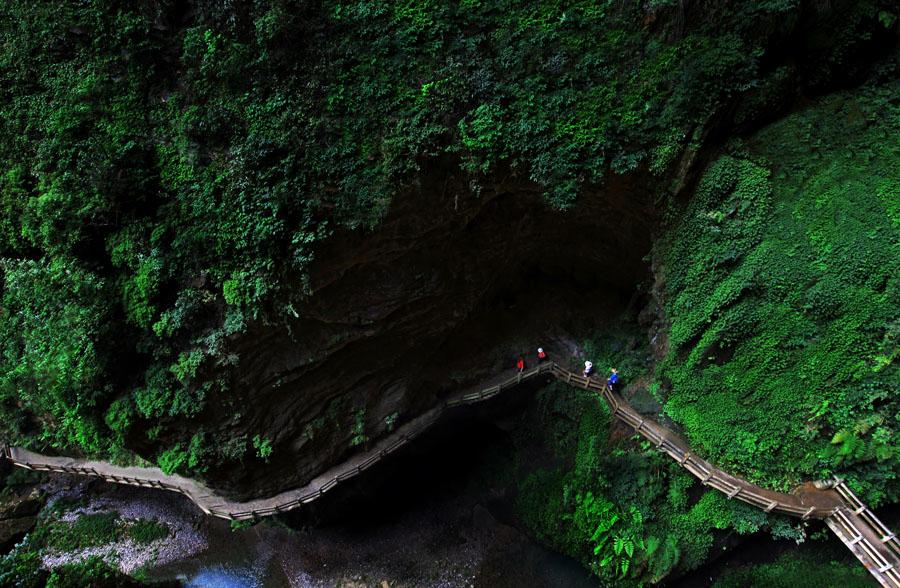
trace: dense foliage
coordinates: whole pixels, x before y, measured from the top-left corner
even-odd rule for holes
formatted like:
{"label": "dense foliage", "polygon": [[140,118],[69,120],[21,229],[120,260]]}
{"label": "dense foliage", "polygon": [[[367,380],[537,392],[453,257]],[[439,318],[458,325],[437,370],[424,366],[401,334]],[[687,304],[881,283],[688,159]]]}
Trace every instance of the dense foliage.
{"label": "dense foliage", "polygon": [[821,562],[809,557],[797,557],[787,553],[774,562],[755,566],[742,566],[728,572],[713,584],[713,588],[820,588],[824,586],[840,586],[846,588],[864,588],[872,586],[872,579],[862,566],[849,566],[844,562]]}
{"label": "dense foliage", "polygon": [[[764,129],[745,141],[737,141],[709,167],[677,228],[660,248],[665,264],[666,309],[671,322],[669,353],[659,375],[671,388],[665,411],[683,426],[693,446],[717,463],[743,473],[758,482],[786,489],[799,480],[842,475],[874,505],[900,498],[897,419],[900,382],[900,200],[900,109],[897,104],[898,82],[869,84],[850,95],[835,95]],[[893,63],[880,73],[896,81]]]}
{"label": "dense foliage", "polygon": [[43,570],[38,552],[29,549],[29,545],[27,541],[18,545],[9,553],[0,559],[0,588],[81,588],[88,586],[95,588],[136,588],[145,585],[120,573],[112,566],[95,555],[80,562],[63,565],[51,571]]}
{"label": "dense foliage", "polygon": [[[518,508],[522,519],[541,541],[580,560],[609,585],[642,585],[658,582],[676,569],[691,570],[705,562],[724,531],[747,534],[765,530],[780,538],[803,539],[803,531],[787,518],[769,515],[745,504],[728,500],[722,493],[704,488],[695,478],[632,431],[614,426],[606,403],[595,394],[555,384],[540,392],[524,431],[520,446],[532,435],[541,445],[550,440],[557,456],[553,465],[530,472],[519,484]],[[584,353],[602,367],[615,365],[633,381],[644,376],[650,359],[640,352],[628,352],[625,340],[607,337],[584,345]]]}
{"label": "dense foliage", "polygon": [[[224,342],[254,322],[277,322],[296,315],[308,290],[304,276],[316,245],[335,227],[373,227],[396,195],[410,193],[432,164],[447,160],[470,179],[475,193],[500,170],[530,178],[558,208],[570,206],[583,184],[599,184],[609,171],[649,170],[664,177],[686,147],[696,148],[720,116],[744,96],[737,121],[743,124],[774,108],[764,90],[800,84],[814,89],[861,69],[855,56],[879,43],[894,24],[888,1],[840,2],[820,10],[792,0],[744,3],[575,1],[344,2],[305,3],[286,0],[222,3],[165,0],[117,1],[9,0],[0,7],[0,370],[0,413],[6,438],[60,449],[115,453],[125,445],[154,448],[164,468],[203,470],[204,464],[254,453],[264,459],[266,430],[233,439],[182,425],[227,391],[221,375],[234,361]],[[771,49],[793,34],[803,69],[770,73]]]}

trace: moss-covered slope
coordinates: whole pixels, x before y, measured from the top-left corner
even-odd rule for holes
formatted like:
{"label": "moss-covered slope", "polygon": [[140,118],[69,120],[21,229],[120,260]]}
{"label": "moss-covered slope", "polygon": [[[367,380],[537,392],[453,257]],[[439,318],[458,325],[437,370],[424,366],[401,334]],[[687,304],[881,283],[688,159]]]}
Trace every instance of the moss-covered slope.
{"label": "moss-covered slope", "polygon": [[664,410],[684,427],[691,442],[712,459],[758,481],[787,487],[800,479],[840,475],[848,478],[874,504],[898,499],[897,420],[900,367],[897,362],[900,325],[900,109],[896,100],[900,86],[892,81],[867,85],[856,91],[827,97],[741,141],[731,143],[726,153],[711,163],[676,228],[657,248],[664,261],[665,307],[671,325],[668,354],[657,375],[671,388]]}

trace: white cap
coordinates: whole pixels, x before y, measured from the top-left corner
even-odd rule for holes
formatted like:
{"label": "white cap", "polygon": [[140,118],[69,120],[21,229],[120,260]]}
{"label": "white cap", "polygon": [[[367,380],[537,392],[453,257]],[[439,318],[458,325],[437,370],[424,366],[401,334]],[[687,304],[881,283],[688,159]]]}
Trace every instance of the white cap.
{"label": "white cap", "polygon": [[585,361],[585,368],[590,369],[593,365],[591,361]]}
{"label": "white cap", "polygon": [[543,353],[543,348],[539,347],[537,350],[538,353]]}

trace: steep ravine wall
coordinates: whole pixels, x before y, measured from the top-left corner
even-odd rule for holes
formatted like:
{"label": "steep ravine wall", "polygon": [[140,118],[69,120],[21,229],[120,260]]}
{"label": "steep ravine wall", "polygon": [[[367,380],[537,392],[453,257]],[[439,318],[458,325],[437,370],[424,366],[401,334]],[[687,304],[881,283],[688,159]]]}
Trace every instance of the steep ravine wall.
{"label": "steep ravine wall", "polygon": [[[484,378],[548,335],[540,319],[567,307],[573,328],[553,335],[564,337],[587,333],[617,304],[623,308],[640,282],[654,295],[642,318],[651,331],[657,359],[665,355],[667,324],[658,309],[662,288],[659,271],[649,272],[647,259],[662,206],[654,199],[666,194],[689,200],[708,159],[733,135],[749,132],[767,120],[796,107],[807,81],[789,55],[775,53],[767,71],[787,59],[790,73],[783,91],[736,99],[720,114],[692,132],[698,142],[659,176],[642,169],[625,175],[610,174],[603,187],[584,187],[574,209],[563,212],[551,210],[535,184],[506,170],[497,170],[474,186],[460,171],[459,162],[449,158],[418,162],[417,183],[394,197],[386,215],[376,229],[338,229],[316,252],[309,283],[312,294],[295,308],[298,316],[279,324],[255,324],[227,344],[237,364],[222,371],[230,391],[215,400],[192,425],[222,434],[226,438],[269,438],[274,451],[267,461],[224,463],[204,475],[208,484],[238,499],[274,493],[302,484],[356,450],[352,440],[374,442],[388,430],[426,411],[448,393]],[[161,444],[134,430],[129,445],[151,459]],[[561,299],[574,293],[593,297],[591,305]],[[776,100],[777,108],[762,98]]]}
{"label": "steep ravine wall", "polygon": [[[312,295],[289,324],[257,326],[232,342],[230,351],[238,356],[237,368],[229,372],[231,396],[218,405],[238,407],[240,419],[230,410],[207,411],[204,426],[250,437],[260,434],[271,438],[274,450],[270,460],[247,468],[224,467],[209,474],[208,483],[237,497],[269,494],[301,484],[354,451],[350,441],[361,432],[373,442],[388,430],[390,419],[397,425],[427,410],[442,396],[496,369],[498,357],[512,363],[514,354],[531,347],[514,347],[517,341],[543,338],[541,315],[558,311],[565,289],[595,292],[623,305],[646,274],[645,261],[657,216],[647,188],[634,176],[614,177],[606,187],[588,192],[575,209],[563,212],[550,210],[533,186],[510,179],[474,194],[447,173],[431,173],[432,181],[395,200],[384,222],[374,231],[338,232],[318,254],[311,276]],[[585,332],[602,317],[603,305],[595,302],[593,314],[572,319]],[[502,312],[510,314],[507,321],[494,320]]]}

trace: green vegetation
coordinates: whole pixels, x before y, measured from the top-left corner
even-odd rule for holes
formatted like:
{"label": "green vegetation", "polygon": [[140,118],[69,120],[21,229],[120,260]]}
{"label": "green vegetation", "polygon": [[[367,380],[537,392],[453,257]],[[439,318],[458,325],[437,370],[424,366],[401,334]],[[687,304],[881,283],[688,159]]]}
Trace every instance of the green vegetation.
{"label": "green vegetation", "polygon": [[[868,85],[850,95],[835,95],[766,128],[744,142],[737,141],[708,168],[682,218],[659,252],[665,264],[667,314],[671,322],[669,354],[658,373],[670,392],[664,409],[683,426],[694,448],[722,466],[743,473],[758,483],[788,489],[795,482],[838,474],[846,478],[874,505],[899,499],[896,420],[900,369],[897,360],[900,347],[900,184],[900,110],[894,98],[900,87],[894,82]],[[885,67],[882,75],[897,73]]]}
{"label": "green vegetation", "polygon": [[168,536],[168,529],[165,524],[145,519],[125,520],[113,511],[107,513],[83,514],[78,516],[72,524],[56,520],[45,522],[33,535],[47,548],[69,552],[129,539],[141,544],[148,544]]}
{"label": "green vegetation", "polygon": [[48,477],[47,473],[34,470],[30,470],[22,468],[11,468],[8,474],[4,476],[0,488],[0,496],[7,495],[13,492],[19,487],[28,487],[39,484],[46,481]]}
{"label": "green vegetation", "polygon": [[365,432],[365,422],[366,410],[364,406],[354,411],[352,434],[350,442],[350,446],[353,447],[367,443],[369,439]]}
{"label": "green vegetation", "polygon": [[[541,541],[580,560],[603,580],[616,585],[641,585],[660,581],[675,569],[691,570],[704,563],[719,531],[730,530],[744,535],[766,529],[778,537],[802,537],[791,521],[730,500],[718,492],[705,489],[688,473],[637,436],[619,437],[621,429],[614,427],[606,403],[595,394],[554,384],[538,394],[538,401],[522,430],[528,432],[518,445],[527,446],[529,437],[551,446],[556,452],[556,464],[530,472],[519,484],[518,510],[523,521]],[[598,366],[615,365],[633,381],[645,373],[648,359],[638,352],[625,352],[625,342],[611,337],[583,345]]]}
{"label": "green vegetation", "polygon": [[[306,271],[316,245],[336,227],[375,227],[394,198],[416,190],[433,162],[450,161],[477,194],[499,171],[530,179],[557,208],[570,207],[583,185],[601,184],[609,172],[648,170],[665,179],[685,149],[698,147],[706,130],[738,101],[741,125],[784,103],[799,78],[784,70],[771,74],[764,66],[768,44],[797,34],[804,83],[817,87],[865,67],[865,51],[890,37],[895,17],[889,0],[838,1],[832,10],[810,12],[796,0],[722,4],[710,0],[692,8],[703,18],[689,17],[677,3],[459,1],[316,3],[276,0],[249,3],[10,0],[0,7],[0,411],[3,436],[17,443],[122,457],[124,446],[149,447],[164,470],[203,473],[209,466],[262,453],[245,435],[228,436],[242,417],[226,386],[236,358],[226,343],[253,324],[280,324],[297,316],[308,290]],[[210,407],[234,415],[228,427],[184,426]]]}
{"label": "green vegetation", "polygon": [[399,412],[393,412],[384,418],[385,428],[388,433],[392,432],[395,428],[397,420],[399,416]]}
{"label": "green vegetation", "polygon": [[243,531],[252,527],[259,521],[255,519],[247,519],[245,520],[231,520],[229,525],[231,531],[236,533]]}
{"label": "green vegetation", "polygon": [[109,513],[86,514],[81,515],[71,524],[60,522],[54,523],[48,527],[48,534],[46,538],[46,546],[52,549],[69,552],[95,546],[108,544],[116,541],[119,535],[119,515],[113,511]]}
{"label": "green vegetation", "polygon": [[739,568],[726,574],[714,583],[712,588],[820,588],[824,586],[840,586],[846,588],[866,588],[872,586],[872,579],[862,566],[850,566],[843,562],[834,562],[822,563],[807,557],[798,557],[786,553],[773,563]]}
{"label": "green vegetation", "polygon": [[125,576],[98,557],[90,557],[80,562],[61,566],[50,573],[45,588],[81,588],[88,586],[95,588],[114,588],[135,587],[143,585]]}
{"label": "green vegetation", "polygon": [[85,450],[97,451],[102,448],[100,441],[102,420],[95,407],[105,391],[103,354],[99,348],[109,335],[108,307],[103,297],[108,294],[104,281],[82,269],[73,260],[55,259],[43,262],[10,259],[2,262],[2,297],[3,319],[0,323],[0,335],[4,340],[3,373],[0,377],[0,391],[8,408],[4,414],[19,427],[26,427],[26,413],[12,409],[11,403],[16,400],[27,406],[40,407],[41,416],[53,417],[55,426],[41,429],[41,440],[52,445],[72,443]]}
{"label": "green vegetation", "polygon": [[50,572],[40,569],[36,552],[23,550],[23,546],[17,546],[12,552],[0,560],[0,587],[7,588],[81,588],[88,586],[95,588],[120,588],[141,586],[141,584],[121,574],[98,557],[90,557],[80,562],[64,565]]}
{"label": "green vegetation", "polygon": [[0,558],[0,587],[7,588],[42,588],[45,583],[47,574],[41,567],[40,551],[33,548],[31,537],[27,536],[24,540],[15,546],[11,551]]}
{"label": "green vegetation", "polygon": [[256,452],[257,457],[267,461],[272,452],[272,444],[271,439],[265,438],[257,435],[252,439],[252,444]]}
{"label": "green vegetation", "polygon": [[169,534],[168,527],[164,524],[157,521],[153,521],[144,519],[137,519],[129,524],[126,528],[125,532],[130,539],[139,544],[148,544],[158,540],[165,539]]}

